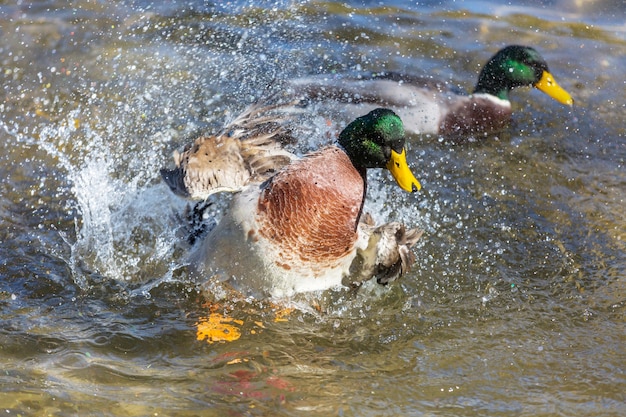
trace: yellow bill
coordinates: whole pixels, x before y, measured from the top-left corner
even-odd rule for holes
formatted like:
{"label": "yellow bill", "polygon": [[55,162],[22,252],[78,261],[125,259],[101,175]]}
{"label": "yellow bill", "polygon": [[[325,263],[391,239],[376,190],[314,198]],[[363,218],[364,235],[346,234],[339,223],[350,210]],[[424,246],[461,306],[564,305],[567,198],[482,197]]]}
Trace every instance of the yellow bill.
{"label": "yellow bill", "polygon": [[404,148],[400,154],[392,150],[391,153],[391,157],[387,163],[386,167],[391,173],[398,184],[402,189],[408,192],[418,191],[421,189],[421,185],[417,179],[415,178],[408,165],[406,158],[406,151]]}
{"label": "yellow bill", "polygon": [[544,71],[542,77],[534,86],[538,89],[551,97],[557,101],[563,104],[569,105],[573,105],[573,100],[569,93],[557,84],[552,75],[548,71]]}

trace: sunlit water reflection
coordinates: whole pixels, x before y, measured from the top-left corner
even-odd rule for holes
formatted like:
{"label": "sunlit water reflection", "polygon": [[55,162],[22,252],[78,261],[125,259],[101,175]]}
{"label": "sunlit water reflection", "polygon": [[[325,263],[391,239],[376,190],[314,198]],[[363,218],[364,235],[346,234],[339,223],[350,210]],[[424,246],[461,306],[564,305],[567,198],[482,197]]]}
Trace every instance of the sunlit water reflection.
{"label": "sunlit water reflection", "polygon": [[[621,2],[537,1],[505,6],[488,2],[345,3],[240,2],[223,6],[138,2],[59,4],[51,3],[0,5],[2,99],[0,103],[1,158],[0,241],[0,407],[9,415],[520,415],[624,415],[625,399],[626,210],[625,127],[626,10]],[[510,43],[531,44],[541,51],[561,85],[573,94],[576,105],[570,111],[533,90],[513,92],[514,118],[509,130],[479,143],[450,144],[434,138],[411,138],[410,157],[425,190],[410,197],[395,190],[384,173],[372,173],[368,208],[379,220],[398,219],[427,231],[417,247],[418,264],[408,276],[386,288],[369,285],[357,294],[342,290],[320,296],[323,312],[308,308],[276,322],[273,307],[263,302],[239,302],[233,309],[243,322],[241,339],[222,345],[196,341],[195,323],[207,314],[206,301],[186,272],[186,246],[179,216],[186,205],[160,182],[158,169],[171,164],[171,152],[199,133],[213,130],[280,80],[319,72],[382,69],[435,76],[470,91],[480,67],[498,48]],[[302,128],[301,152],[327,142],[324,120],[313,115]]]}

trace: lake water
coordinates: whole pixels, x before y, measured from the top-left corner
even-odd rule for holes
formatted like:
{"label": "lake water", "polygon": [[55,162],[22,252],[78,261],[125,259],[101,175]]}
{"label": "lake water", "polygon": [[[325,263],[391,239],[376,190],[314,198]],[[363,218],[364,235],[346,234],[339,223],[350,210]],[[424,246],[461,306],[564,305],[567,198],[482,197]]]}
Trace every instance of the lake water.
{"label": "lake water", "polygon": [[[626,416],[626,81],[626,8],[622,1],[492,1],[358,2],[232,1],[219,6],[201,1],[1,2],[0,185],[0,414],[13,416]],[[433,138],[411,138],[409,159],[425,190],[412,196],[398,192],[384,175],[374,172],[367,207],[379,220],[397,219],[426,231],[415,250],[419,261],[409,275],[384,289],[371,286],[356,294],[338,291],[321,295],[327,307],[322,313],[296,309],[283,320],[275,320],[275,308],[266,302],[241,302],[231,308],[242,337],[233,342],[212,344],[196,339],[196,324],[211,313],[186,268],[187,251],[178,217],[187,204],[171,194],[159,178],[159,168],[172,165],[171,152],[201,132],[211,132],[262,94],[266,84],[319,72],[384,69],[437,77],[470,91],[482,64],[501,47],[514,42],[534,46],[543,54],[558,82],[574,96],[575,106],[567,109],[534,89],[518,89],[512,95],[514,118],[508,130],[480,142],[452,144]],[[301,150],[314,148],[326,140],[314,123],[300,145]]]}

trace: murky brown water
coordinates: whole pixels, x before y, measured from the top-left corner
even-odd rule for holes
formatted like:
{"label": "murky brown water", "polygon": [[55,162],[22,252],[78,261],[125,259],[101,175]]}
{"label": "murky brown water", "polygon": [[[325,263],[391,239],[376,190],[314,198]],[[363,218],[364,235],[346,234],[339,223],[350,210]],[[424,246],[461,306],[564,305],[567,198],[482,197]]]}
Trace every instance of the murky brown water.
{"label": "murky brown water", "polygon": [[[427,416],[620,416],[626,414],[626,254],[626,125],[626,32],[624,4],[615,0],[576,8],[575,2],[534,2],[502,6],[497,2],[356,3],[236,2],[221,6],[187,3],[111,2],[53,2],[1,4],[0,179],[0,413],[8,415],[181,416],[212,415]],[[514,42],[539,48],[560,84],[572,93],[577,105],[567,110],[538,92],[524,89],[513,93],[514,119],[508,132],[480,143],[446,144],[434,138],[413,138],[410,154],[425,191],[409,197],[395,192],[384,175],[371,191],[367,207],[382,218],[397,218],[427,231],[417,248],[418,264],[408,276],[387,288],[367,288],[357,294],[326,293],[327,314],[294,311],[286,321],[277,321],[268,303],[240,303],[235,314],[244,322],[240,340],[216,345],[196,340],[196,322],[209,314],[185,268],[186,250],[176,215],[185,207],[160,181],[158,169],[171,163],[171,151],[197,133],[213,129],[256,98],[272,81],[324,71],[384,69],[437,76],[470,91],[480,66],[499,48]],[[303,147],[316,147],[323,139],[312,137]]]}

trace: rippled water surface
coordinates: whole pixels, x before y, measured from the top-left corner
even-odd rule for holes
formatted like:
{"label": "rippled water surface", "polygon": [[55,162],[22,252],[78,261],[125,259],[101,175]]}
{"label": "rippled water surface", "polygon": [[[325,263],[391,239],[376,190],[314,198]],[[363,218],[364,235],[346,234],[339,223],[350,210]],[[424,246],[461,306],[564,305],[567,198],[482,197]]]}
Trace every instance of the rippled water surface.
{"label": "rippled water surface", "polygon": [[[0,413],[12,416],[199,416],[248,415],[301,416],[620,416],[626,414],[626,168],[626,81],[626,9],[621,1],[571,2],[566,0],[522,2],[313,2],[70,2],[2,2],[0,6],[0,147]],[[367,208],[381,220],[398,219],[426,230],[416,249],[419,261],[411,273],[387,288],[367,287],[355,295],[345,291],[323,293],[324,313],[297,308],[282,321],[268,302],[243,302],[231,307],[242,334],[235,342],[210,344],[196,339],[196,325],[210,311],[186,269],[187,250],[178,216],[187,204],[169,193],[157,170],[171,164],[171,152],[199,133],[213,131],[263,93],[265,87],[289,78],[322,72],[384,69],[438,77],[463,90],[472,89],[481,66],[498,48],[511,43],[529,44],[540,50],[560,84],[572,94],[576,105],[569,110],[535,90],[521,89],[512,94],[514,117],[508,131],[479,142],[453,144],[430,137],[411,137],[409,159],[425,189],[416,195],[399,194],[383,174],[373,173]],[[326,140],[314,116],[299,147],[313,149]]]}

